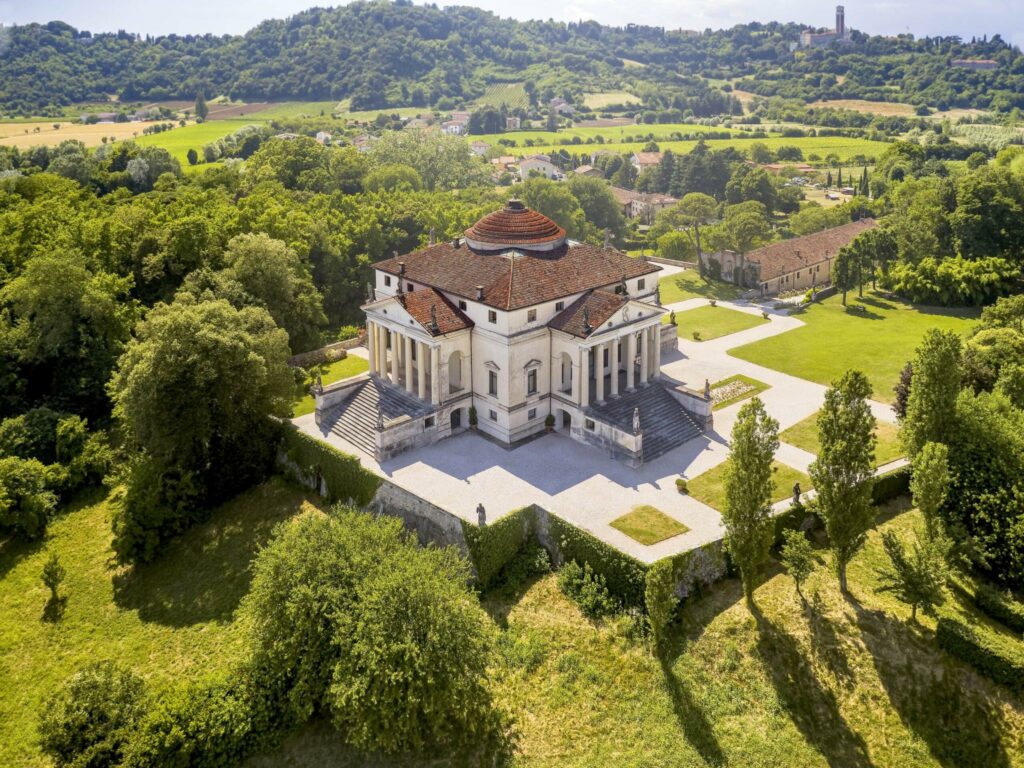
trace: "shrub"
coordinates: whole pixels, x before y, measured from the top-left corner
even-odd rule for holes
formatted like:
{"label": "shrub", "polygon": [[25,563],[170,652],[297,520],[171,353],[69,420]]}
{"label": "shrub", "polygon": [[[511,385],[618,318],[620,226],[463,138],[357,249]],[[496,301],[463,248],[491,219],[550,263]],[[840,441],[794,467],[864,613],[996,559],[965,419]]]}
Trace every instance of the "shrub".
{"label": "shrub", "polygon": [[694,330],[693,332],[692,330],[692,336],[695,341],[700,341],[701,339],[701,334],[698,330]]}
{"label": "shrub", "polygon": [[65,570],[61,564],[57,555],[53,552],[45,563],[41,573],[41,579],[44,585],[50,590],[51,596],[51,600],[56,601],[58,598],[58,590],[66,574]]}
{"label": "shrub", "polygon": [[285,424],[283,432],[283,449],[287,458],[297,466],[304,482],[312,483],[319,491],[321,479],[326,487],[327,498],[331,501],[349,502],[356,506],[366,506],[373,500],[382,479],[364,468],[356,457],[343,453],[325,442],[309,436],[290,424]]}
{"label": "shrub", "polygon": [[43,535],[49,520],[56,507],[57,497],[49,488],[51,474],[39,460],[9,457],[0,459],[0,530],[7,530],[28,539],[36,539]]}
{"label": "shrub", "polygon": [[656,646],[661,647],[665,639],[666,630],[674,615],[679,601],[675,594],[676,579],[672,559],[664,559],[654,563],[648,570],[645,591],[645,605]]}
{"label": "shrub", "polygon": [[549,413],[545,418],[544,422],[546,429],[552,429],[555,425],[555,419],[554,415]]}
{"label": "shrub", "polygon": [[128,669],[109,662],[90,664],[70,677],[46,702],[42,709],[38,728],[40,745],[43,752],[54,760],[56,766],[110,766],[120,764],[126,747],[144,711],[144,683]]}
{"label": "shrub", "polygon": [[557,545],[563,561],[573,561],[589,564],[595,575],[601,576],[609,591],[622,605],[640,608],[644,606],[645,585],[648,566],[601,541],[585,531],[561,520],[552,515],[549,519],[549,532],[552,539]]}
{"label": "shrub", "polygon": [[938,620],[936,630],[936,638],[939,646],[952,655],[968,663],[986,676],[1017,691],[1024,690],[1024,651],[1016,644],[1012,644],[992,634],[977,632],[969,626],[957,620],[943,617]]}
{"label": "shrub", "polygon": [[1024,605],[1017,601],[1012,596],[986,584],[982,584],[974,591],[975,603],[980,610],[991,618],[1001,623],[1012,630],[1024,633]]}
{"label": "shrub", "polygon": [[879,505],[898,497],[909,493],[910,487],[911,469],[908,465],[876,477],[873,483],[871,500],[873,504]]}
{"label": "shrub", "polygon": [[583,614],[592,619],[598,619],[615,612],[619,606],[612,597],[606,585],[603,576],[594,573],[588,562],[581,567],[574,559],[565,563],[559,571],[558,580],[559,587],[564,594],[578,604]]}
{"label": "shrub", "polygon": [[678,492],[685,494],[688,493],[688,484],[686,479],[682,478],[676,478],[675,483]]}
{"label": "shrub", "polygon": [[509,514],[494,523],[482,527],[463,521],[462,526],[472,564],[476,572],[478,587],[483,590],[491,586],[498,574],[517,554],[533,535],[535,516],[534,507],[526,507]]}

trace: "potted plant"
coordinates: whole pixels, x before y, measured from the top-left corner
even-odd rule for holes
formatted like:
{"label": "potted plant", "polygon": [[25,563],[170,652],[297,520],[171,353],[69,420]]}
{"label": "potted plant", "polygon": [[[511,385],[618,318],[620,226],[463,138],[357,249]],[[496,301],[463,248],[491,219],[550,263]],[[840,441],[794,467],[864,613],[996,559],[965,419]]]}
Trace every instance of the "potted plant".
{"label": "potted plant", "polygon": [[767,320],[769,319],[769,314],[766,310],[762,310],[761,314],[764,319]]}
{"label": "potted plant", "polygon": [[470,406],[469,411],[469,425],[471,429],[476,429],[478,422],[477,412],[474,406]]}
{"label": "potted plant", "polygon": [[555,419],[554,415],[549,413],[545,418],[544,423],[547,432],[551,432],[553,430],[555,423]]}
{"label": "potted plant", "polygon": [[677,490],[679,493],[684,495],[688,493],[687,480],[681,477],[680,478],[676,478],[675,482]]}
{"label": "potted plant", "polygon": [[699,330],[694,330],[692,333],[693,339],[696,341],[701,341],[701,335]]}
{"label": "potted plant", "polygon": [[717,299],[713,298],[712,297],[709,301],[710,306],[714,307],[717,306]]}

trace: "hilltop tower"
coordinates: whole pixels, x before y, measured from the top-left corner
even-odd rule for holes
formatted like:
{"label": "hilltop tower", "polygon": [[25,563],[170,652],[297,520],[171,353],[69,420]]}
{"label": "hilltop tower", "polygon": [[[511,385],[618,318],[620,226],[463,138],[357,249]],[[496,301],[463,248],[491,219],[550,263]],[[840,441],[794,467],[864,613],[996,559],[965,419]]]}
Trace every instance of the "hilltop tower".
{"label": "hilltop tower", "polygon": [[845,18],[845,10],[843,5],[836,5],[836,21],[835,32],[836,38],[841,40],[846,37]]}

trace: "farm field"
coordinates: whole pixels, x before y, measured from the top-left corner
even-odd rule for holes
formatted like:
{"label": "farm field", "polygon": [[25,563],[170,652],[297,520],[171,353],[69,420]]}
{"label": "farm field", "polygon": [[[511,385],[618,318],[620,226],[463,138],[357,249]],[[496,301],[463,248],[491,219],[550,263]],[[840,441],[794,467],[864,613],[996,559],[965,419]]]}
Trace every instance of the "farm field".
{"label": "farm field", "polygon": [[522,83],[502,83],[489,85],[483,95],[475,101],[476,105],[487,105],[498,107],[504,104],[511,109],[528,108],[529,100],[525,89]]}
{"label": "farm field", "polygon": [[842,307],[840,295],[814,304],[798,315],[804,326],[770,338],[729,350],[729,355],[825,385],[837,379],[849,368],[865,372],[873,388],[873,399],[891,404],[894,399],[893,390],[901,370],[913,354],[925,332],[934,327],[965,334],[971,329],[978,314],[977,310],[921,307],[866,291],[863,300],[852,293],[847,297],[850,306],[864,306],[864,314]]}
{"label": "farm field", "polygon": [[135,141],[142,146],[155,146],[164,148],[178,159],[184,169],[188,167],[187,153],[190,148],[195,148],[202,158],[202,149],[204,145],[235,132],[244,125],[258,122],[251,120],[220,120],[191,124],[181,128],[175,128],[170,131],[138,137]]}
{"label": "farm field", "polygon": [[589,138],[603,137],[605,143],[629,143],[624,140],[631,138],[640,143],[646,143],[648,135],[653,135],[656,140],[663,140],[675,133],[684,134],[695,134],[729,130],[718,127],[684,123],[616,126],[608,127],[576,127],[560,130],[556,132],[527,130],[487,135],[478,138],[489,143],[497,143],[501,139],[514,141],[521,146],[526,139],[531,139],[535,144],[556,145],[563,140],[571,140],[578,136],[583,143]]}
{"label": "farm field", "polygon": [[153,123],[114,123],[86,125],[80,122],[59,122],[60,128],[54,129],[55,120],[43,121],[0,123],[0,144],[25,149],[35,146],[56,146],[67,140],[79,140],[88,147],[100,146],[104,137],[114,137],[118,140],[141,138],[143,129]]}
{"label": "farm field", "polygon": [[[742,152],[755,140],[776,151],[781,146],[794,146],[801,149],[806,159],[811,153],[823,158],[830,154],[836,154],[842,163],[861,155],[869,160],[878,156],[888,147],[888,143],[852,137],[802,137],[788,138],[775,136],[764,139],[752,139],[748,137],[736,137],[729,139],[710,139],[706,141],[708,147],[717,150],[732,146]],[[533,136],[535,144],[531,147],[521,146],[509,147],[502,149],[515,157],[539,153],[548,154],[564,149],[571,153],[589,153],[599,149],[622,153],[632,153],[641,150],[645,142],[624,142],[612,141],[609,132],[617,129],[597,128],[581,128],[572,131],[593,131],[605,135],[605,144],[585,144],[586,138],[582,136],[580,144],[537,143],[537,136],[544,136],[544,132],[527,132],[527,136]],[[664,151],[670,148],[674,154],[687,154],[698,144],[696,140],[682,141],[658,140],[659,150]],[[509,138],[513,133],[482,138],[496,144],[499,137]]]}
{"label": "farm field", "polygon": [[820,101],[809,103],[808,108],[817,109],[821,108],[844,109],[869,114],[888,116],[913,116],[915,112],[913,105],[881,101],[873,101],[857,99],[835,99],[837,100]]}
{"label": "farm field", "polygon": [[611,105],[620,104],[641,103],[638,97],[626,91],[611,91],[588,94],[584,95],[584,104],[591,109],[603,109]]}
{"label": "farm field", "polygon": [[247,120],[252,116],[262,121],[296,118],[305,116],[312,117],[319,117],[322,110],[327,117],[338,109],[339,104],[335,101],[325,101],[321,102],[287,102],[231,105],[231,109],[225,109],[218,118],[215,114],[216,105],[211,105],[209,120]]}

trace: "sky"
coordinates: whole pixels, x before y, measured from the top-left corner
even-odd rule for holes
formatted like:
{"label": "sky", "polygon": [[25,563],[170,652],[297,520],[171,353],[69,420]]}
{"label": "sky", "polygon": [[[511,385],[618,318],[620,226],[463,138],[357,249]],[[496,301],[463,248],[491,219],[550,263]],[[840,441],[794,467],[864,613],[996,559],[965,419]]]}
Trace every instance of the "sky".
{"label": "sky", "polygon": [[[283,18],[314,5],[330,5],[329,0],[165,0],[134,0],[128,3],[103,0],[0,0],[0,22],[7,24],[62,20],[78,28],[95,32],[124,30],[145,34],[190,33],[241,34],[266,18]],[[593,20],[612,25],[635,23],[686,29],[722,28],[750,21],[790,21],[832,27],[834,16],[834,2],[815,0],[703,0],[650,0],[636,4],[613,0],[569,0],[554,6],[547,0],[461,0],[457,3],[437,2],[441,5],[457,4],[479,6],[503,16],[512,15],[519,19],[550,18],[561,21]],[[849,0],[845,3],[847,26],[872,34],[957,35],[967,39],[998,33],[1013,44],[1024,45],[1024,0]]]}

